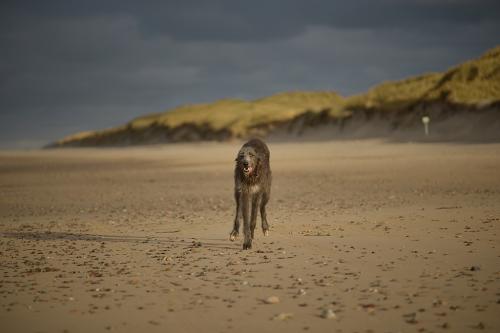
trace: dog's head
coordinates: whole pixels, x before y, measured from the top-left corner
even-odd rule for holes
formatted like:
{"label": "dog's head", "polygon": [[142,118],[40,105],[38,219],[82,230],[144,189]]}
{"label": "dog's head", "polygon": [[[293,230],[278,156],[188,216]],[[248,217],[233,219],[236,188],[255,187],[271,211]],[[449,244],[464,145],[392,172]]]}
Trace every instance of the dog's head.
{"label": "dog's head", "polygon": [[245,146],[247,147],[242,147],[237,156],[235,160],[237,165],[237,166],[245,177],[251,176],[258,168],[260,162],[259,157],[257,153],[253,147]]}

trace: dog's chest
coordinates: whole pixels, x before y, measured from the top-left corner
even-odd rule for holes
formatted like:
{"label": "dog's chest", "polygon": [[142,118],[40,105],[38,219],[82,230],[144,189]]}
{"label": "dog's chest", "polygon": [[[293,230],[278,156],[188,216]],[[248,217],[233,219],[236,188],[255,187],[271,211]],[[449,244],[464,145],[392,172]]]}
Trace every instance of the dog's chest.
{"label": "dog's chest", "polygon": [[259,192],[260,190],[260,185],[255,184],[253,185],[249,185],[237,184],[236,188],[238,192],[245,192],[250,194],[254,194]]}
{"label": "dog's chest", "polygon": [[253,185],[249,186],[249,191],[251,194],[255,194],[255,193],[259,192],[260,188],[260,186],[258,185]]}

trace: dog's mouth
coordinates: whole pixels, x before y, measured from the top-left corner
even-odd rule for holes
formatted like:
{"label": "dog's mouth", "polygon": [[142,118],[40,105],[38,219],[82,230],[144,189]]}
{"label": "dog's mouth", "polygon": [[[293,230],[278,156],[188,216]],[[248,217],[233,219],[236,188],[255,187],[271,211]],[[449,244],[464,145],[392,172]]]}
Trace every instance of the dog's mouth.
{"label": "dog's mouth", "polygon": [[253,167],[247,166],[242,168],[244,169],[243,170],[244,174],[248,175],[249,174],[251,173],[253,169],[251,168]]}

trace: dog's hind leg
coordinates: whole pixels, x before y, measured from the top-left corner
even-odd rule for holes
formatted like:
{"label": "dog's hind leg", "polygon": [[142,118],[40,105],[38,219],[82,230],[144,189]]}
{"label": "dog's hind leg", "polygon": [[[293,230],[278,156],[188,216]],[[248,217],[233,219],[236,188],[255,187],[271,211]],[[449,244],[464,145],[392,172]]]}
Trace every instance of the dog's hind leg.
{"label": "dog's hind leg", "polygon": [[251,220],[251,238],[254,239],[254,231],[256,226],[256,222],[258,213],[258,210],[260,203],[261,196],[259,194],[255,194],[252,199],[252,203]]}
{"label": "dog's hind leg", "polygon": [[268,193],[264,192],[262,196],[262,199],[260,203],[260,210],[262,225],[262,230],[264,234],[264,236],[268,236],[269,234],[269,227],[267,219],[266,206],[267,203],[269,199],[269,197]]}
{"label": "dog's hind leg", "polygon": [[244,239],[243,248],[244,250],[249,249],[251,249],[252,245],[251,231],[250,220],[250,207],[251,203],[250,201],[251,199],[249,193],[245,191],[243,191],[241,197],[241,204],[243,219],[243,229]]}
{"label": "dog's hind leg", "polygon": [[236,211],[233,229],[230,234],[230,240],[233,241],[237,238],[239,234],[240,220],[241,204],[240,206],[241,198],[241,192],[237,191],[235,191]]}

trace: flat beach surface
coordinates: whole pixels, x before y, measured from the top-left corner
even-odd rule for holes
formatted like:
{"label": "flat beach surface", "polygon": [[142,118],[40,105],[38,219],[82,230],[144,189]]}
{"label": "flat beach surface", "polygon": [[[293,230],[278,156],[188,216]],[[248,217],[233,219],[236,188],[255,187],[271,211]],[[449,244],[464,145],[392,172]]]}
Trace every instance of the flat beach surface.
{"label": "flat beach surface", "polygon": [[500,144],[436,144],[386,143],[378,141],[295,143],[270,143],[273,184],[268,210],[271,233],[265,238],[260,231],[260,219],[252,251],[241,251],[242,239],[228,241],[234,217],[233,186],[234,159],[241,143],[213,144],[180,144],[133,148],[101,149],[73,149],[0,152],[0,331],[5,332],[426,332],[500,332]]}

